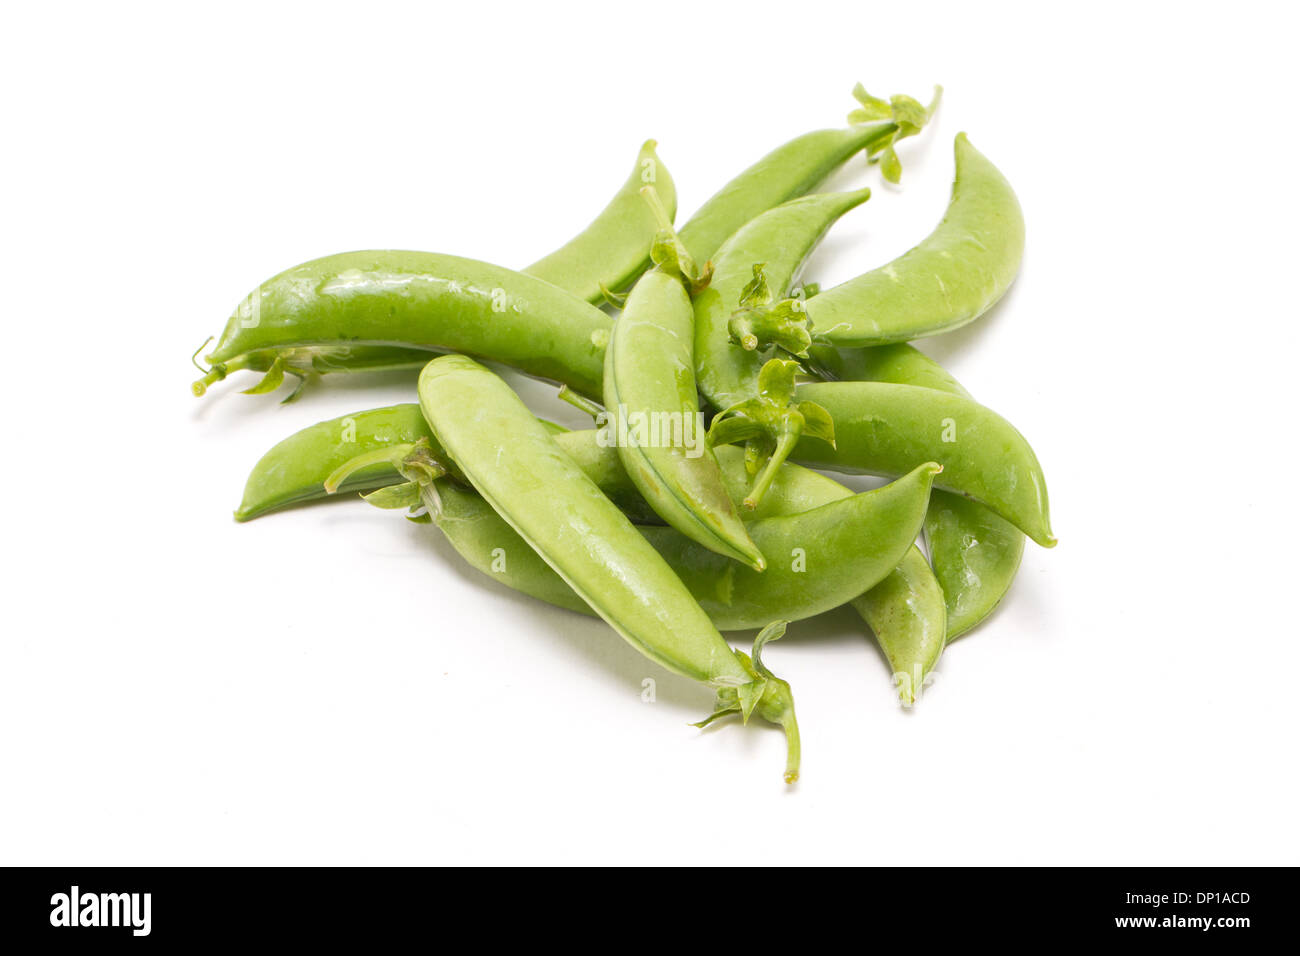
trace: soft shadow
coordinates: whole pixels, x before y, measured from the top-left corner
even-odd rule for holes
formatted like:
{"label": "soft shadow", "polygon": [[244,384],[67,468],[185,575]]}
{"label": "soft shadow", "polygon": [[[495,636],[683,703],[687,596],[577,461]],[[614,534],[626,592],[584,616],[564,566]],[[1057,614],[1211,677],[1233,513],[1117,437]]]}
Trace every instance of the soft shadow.
{"label": "soft shadow", "polygon": [[629,687],[639,690],[642,681],[648,677],[655,679],[656,703],[664,703],[692,720],[708,714],[713,699],[709,689],[689,679],[673,673],[644,658],[603,621],[550,605],[515,591],[495,581],[468,565],[434,526],[408,523],[408,532],[414,547],[451,568],[464,583],[468,599],[476,598],[475,592],[491,591],[495,599],[513,602],[528,613],[532,624],[530,639],[540,639],[574,648],[593,666],[608,672]]}

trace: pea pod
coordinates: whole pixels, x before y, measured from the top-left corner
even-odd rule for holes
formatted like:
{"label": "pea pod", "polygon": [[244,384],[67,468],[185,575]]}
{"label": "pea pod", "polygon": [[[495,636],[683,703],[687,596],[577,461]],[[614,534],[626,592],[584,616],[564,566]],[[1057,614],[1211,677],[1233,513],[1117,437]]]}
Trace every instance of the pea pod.
{"label": "pea pod", "polygon": [[[903,704],[910,707],[940,657],[946,642],[946,617],[945,596],[928,562],[917,547],[911,546],[895,568],[875,586],[849,601],[872,631],[889,664]],[[755,519],[774,514],[796,514],[850,497],[852,492],[836,481],[817,472],[787,462],[779,470],[764,501],[754,513]],[[719,448],[718,454],[730,492],[737,500],[745,494],[745,472],[737,449]],[[928,516],[934,509],[934,499],[939,492],[932,490]]]}
{"label": "pea pod", "polygon": [[834,421],[836,444],[833,448],[819,441],[801,440],[793,457],[839,471],[887,475],[904,474],[921,461],[936,461],[945,467],[937,486],[981,502],[1047,548],[1056,544],[1050,528],[1047,490],[1041,467],[1028,443],[1005,419],[968,398],[917,386],[872,382],[831,382],[800,385],[795,394],[826,409]]}
{"label": "pea pod", "polygon": [[865,151],[869,158],[886,157],[886,176],[897,182],[898,166],[894,146],[899,139],[918,133],[931,116],[940,92],[936,87],[935,101],[928,109],[910,97],[898,95],[887,102],[870,96],[859,85],[854,92],[861,106],[849,115],[850,128],[822,130],[804,134],[778,147],[728,182],[690,218],[680,231],[682,241],[697,263],[710,259],[733,233],[765,211],[813,191],[853,155]]}
{"label": "pea pod", "polygon": [[[360,457],[371,457],[374,463],[348,472],[335,490],[363,492],[393,485],[403,480],[390,456],[380,453],[434,439],[418,404],[410,403],[352,413],[305,428],[278,443],[261,458],[250,473],[235,518],[240,521],[250,520],[272,511],[329,497],[324,483],[334,472]],[[639,523],[655,523],[657,517],[625,472],[614,449],[598,445],[595,431],[567,432],[559,426],[542,420],[542,425],[550,431],[563,449],[618,507]]]}
{"label": "pea pod", "polygon": [[733,234],[717,252],[709,286],[694,298],[695,336],[695,374],[701,391],[713,407],[720,411],[754,396],[759,370],[771,352],[735,344],[732,340],[732,317],[743,308],[750,317],[771,305],[774,299],[788,295],[805,261],[839,217],[870,199],[869,188],[851,192],[815,194],[794,199],[757,216]]}
{"label": "pea pod", "polygon": [[618,455],[632,481],[663,520],[703,547],[762,571],[765,559],[752,540],[725,489],[715,456],[707,444],[695,380],[692,343],[693,317],[690,299],[680,278],[658,268],[644,274],[635,286],[614,329],[606,355],[604,390],[606,413],[615,417],[613,427],[606,425],[606,434],[616,434]]}
{"label": "pea pod", "polygon": [[806,304],[807,316],[818,340],[836,346],[865,346],[904,341],[957,328],[985,313],[1007,290],[1018,272],[1024,246],[1024,221],[1016,195],[1002,173],[970,144],[964,132],[955,141],[956,173],[951,200],[942,222],[925,240],[899,258],[879,268],[823,292]]}
{"label": "pea pod", "polygon": [[[766,517],[748,523],[750,535],[768,559],[768,569],[759,573],[700,546],[671,527],[643,527],[639,529],[720,630],[748,630],[759,626],[775,613],[785,620],[801,620],[850,602],[887,577],[906,558],[921,527],[936,466],[927,464],[879,490],[854,495],[831,481],[844,495],[801,513]],[[566,588],[565,581],[517,537],[511,541],[505,530],[509,525],[486,503],[475,505],[451,482],[439,481],[436,486],[444,502],[435,519],[453,545],[470,564],[516,590],[571,610],[592,614],[581,597]]]}
{"label": "pea pod", "polygon": [[650,267],[650,248],[658,228],[657,221],[640,197],[641,188],[653,186],[671,218],[676,208],[676,186],[655,152],[656,142],[649,139],[641,148],[635,167],[623,186],[596,219],[579,236],[522,271],[550,283],[594,304],[599,304],[608,294],[623,291]]}
{"label": "pea pod", "polygon": [[383,345],[463,352],[501,361],[536,376],[562,382],[584,394],[599,395],[604,348],[612,322],[601,310],[541,280],[486,263],[430,252],[368,251],[326,257],[289,269],[255,289],[235,312],[208,360],[214,369],[194,387],[197,394],[208,383],[248,364],[250,357],[310,347]]}
{"label": "pea pod", "polygon": [[[1008,592],[1020,565],[1026,536],[1012,524],[978,503],[945,491],[934,491],[926,520],[926,536],[933,570],[945,597],[947,613],[947,638],[950,642],[987,618]],[[969,398],[969,393],[941,365],[910,345],[898,344],[867,349],[838,351],[818,346],[813,350],[818,363],[837,378],[912,384]]]}
{"label": "pea pod", "polygon": [[[762,668],[757,641],[754,661],[733,651],[676,576],[628,520],[579,469],[502,380],[467,357],[456,355],[433,359],[420,375],[420,405],[439,443],[480,495],[587,604],[645,656],[676,672],[713,686],[718,692],[717,715],[738,709],[746,719],[754,711],[785,729],[789,746],[786,779],[793,782],[798,772],[798,734],[789,687]],[[436,514],[439,498],[431,491],[426,500]]]}

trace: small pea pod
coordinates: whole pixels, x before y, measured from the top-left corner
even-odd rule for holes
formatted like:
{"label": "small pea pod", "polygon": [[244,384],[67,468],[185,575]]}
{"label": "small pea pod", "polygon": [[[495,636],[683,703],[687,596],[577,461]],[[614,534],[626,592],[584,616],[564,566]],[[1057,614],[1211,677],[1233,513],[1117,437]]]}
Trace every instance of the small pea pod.
{"label": "small pea pod", "polygon": [[540,279],[475,260],[431,253],[395,251],[365,251],[332,256],[299,265],[271,279],[250,294],[231,317],[209,360],[213,368],[195,387],[196,394],[213,381],[268,355],[283,356],[304,348],[379,346],[462,352],[506,363],[538,377],[559,381],[586,395],[599,396],[604,349],[612,322],[600,309]]}
{"label": "small pea pod", "polygon": [[[694,298],[695,330],[695,372],[701,392],[715,409],[722,410],[754,397],[759,369],[774,353],[757,336],[754,325],[770,324],[768,313],[776,301],[788,296],[806,260],[834,223],[844,214],[870,199],[868,188],[852,192],[816,194],[791,200],[754,218],[731,236],[716,254],[710,285]],[[805,303],[800,302],[790,312],[802,322]]]}
{"label": "small pea pod", "polygon": [[[411,403],[357,412],[310,426],[284,439],[265,454],[250,472],[235,519],[243,522],[283,508],[329,498],[325,482],[343,466],[365,457],[370,464],[348,470],[334,490],[365,492],[404,481],[396,465],[408,447],[422,440],[433,443],[432,455],[441,459],[444,455],[434,438],[417,403]],[[560,426],[540,419],[563,449],[618,507],[638,523],[654,523],[659,519],[628,477],[614,449],[599,445],[595,431],[567,432]]]}
{"label": "small pea pod", "polygon": [[[739,710],[746,719],[755,711],[785,729],[789,746],[786,779],[793,782],[798,772],[798,732],[788,685],[755,668],[756,663],[732,650],[678,578],[628,520],[579,469],[502,380],[467,357],[454,355],[432,360],[419,377],[420,405],[435,435],[450,458],[488,504],[612,627],[647,657],[676,672],[716,687],[719,711]],[[436,515],[439,500],[432,491],[425,500]]]}
{"label": "small pea pod", "polygon": [[[870,627],[889,664],[903,704],[909,707],[938,661],[945,646],[946,611],[944,594],[922,552],[913,545],[895,568],[877,584],[849,602]],[[852,492],[840,483],[816,471],[788,463],[782,466],[754,518],[802,513],[851,496]],[[717,449],[730,494],[738,500],[746,493],[745,472],[736,449]],[[943,493],[933,490],[927,517],[933,512],[935,497]]]}
{"label": "small pea pod", "polygon": [[839,346],[868,346],[904,341],[957,328],[985,313],[1007,291],[1019,269],[1024,247],[1024,221],[1017,197],[1002,173],[970,144],[964,132],[955,139],[956,173],[951,200],[942,222],[927,238],[895,261],[823,292],[807,303],[807,313],[818,341]]}
{"label": "small pea pod", "polygon": [[622,314],[616,322],[606,355],[604,390],[606,415],[615,417],[617,427],[606,424],[607,432],[629,439],[616,441],[618,453],[631,479],[662,519],[700,545],[761,571],[765,565],[763,555],[751,540],[723,484],[717,461],[707,442],[694,375],[692,305],[680,277],[658,268],[644,274],[634,287]]}
{"label": "small pea pod", "polygon": [[636,279],[650,267],[650,247],[660,226],[639,195],[646,185],[654,188],[671,218],[676,208],[676,192],[673,180],[657,155],[655,140],[648,140],[641,148],[635,167],[622,187],[596,219],[581,233],[565,245],[523,270],[527,274],[540,278],[594,304],[630,287]]}
{"label": "small pea pod", "polygon": [[886,175],[896,181],[899,169],[893,147],[898,140],[918,133],[932,114],[940,92],[936,87],[935,100],[928,109],[910,97],[897,95],[886,101],[870,97],[859,85],[854,91],[860,107],[849,114],[850,128],[810,132],[785,143],[736,176],[704,204],[680,230],[681,240],[697,262],[702,263],[714,256],[724,242],[742,226],[769,209],[815,190],[828,177],[856,153],[864,152],[872,159],[892,157],[885,165]]}
{"label": "small pea pod", "polygon": [[887,475],[904,474],[920,461],[936,461],[945,467],[937,486],[983,503],[1046,548],[1057,543],[1051,532],[1047,490],[1042,470],[1031,447],[1013,426],[994,412],[965,397],[916,386],[874,382],[830,382],[799,385],[795,396],[826,408],[834,422],[836,444],[833,448],[822,442],[804,440],[796,448],[793,457],[839,471]]}
{"label": "small pea pod", "polygon": [[[935,490],[926,520],[926,536],[934,572],[944,593],[947,609],[947,640],[952,640],[973,628],[991,614],[1009,590],[1021,563],[1025,540],[1024,534],[1009,522],[978,503],[948,492]],[[838,351],[818,346],[813,351],[818,361],[840,379],[890,382],[917,385],[969,398],[969,393],[938,363],[910,345],[898,344],[867,349]]]}

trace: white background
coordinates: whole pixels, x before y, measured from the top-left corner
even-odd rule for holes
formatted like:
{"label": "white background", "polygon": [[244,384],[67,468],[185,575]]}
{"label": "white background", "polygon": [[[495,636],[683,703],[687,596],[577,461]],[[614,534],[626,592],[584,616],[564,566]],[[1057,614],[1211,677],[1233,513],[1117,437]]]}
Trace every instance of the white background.
{"label": "white background", "polygon": [[[423,4],[16,7],[0,36],[3,142],[4,623],[0,659],[0,863],[78,864],[470,862],[1296,864],[1296,552],[1296,142],[1293,28],[1260,4],[661,4]],[[316,420],[412,397],[410,376],[336,377],[291,406],[237,394],[250,377],[190,398],[190,354],[256,283],[293,264],[341,249],[429,248],[523,267],[583,227],[626,176],[641,140],[653,135],[680,189],[680,222],[733,174],[797,133],[842,123],[856,80],[882,95],[947,88],[935,125],[904,145],[901,189],[855,159],[828,187],[872,186],[877,195],[834,229],[808,276],[830,284],[885,262],[928,234],[947,203],[953,135],[964,128],[1016,185],[1028,219],[1028,254],[1014,292],[980,323],[923,345],[1033,442],[1048,476],[1059,548],[1028,547],[1018,582],[999,614],[944,655],[938,679],[912,713],[896,706],[886,667],[857,618],[846,610],[795,625],[767,661],[793,684],[804,734],[803,780],[782,785],[783,738],[762,726],[693,730],[711,695],[646,663],[602,624],[525,600],[466,569],[433,531],[351,500],[238,525],[229,518],[249,468],[274,441]],[[520,381],[533,408],[577,425],[546,385]],[[658,678],[658,702],[640,702],[642,678]]]}

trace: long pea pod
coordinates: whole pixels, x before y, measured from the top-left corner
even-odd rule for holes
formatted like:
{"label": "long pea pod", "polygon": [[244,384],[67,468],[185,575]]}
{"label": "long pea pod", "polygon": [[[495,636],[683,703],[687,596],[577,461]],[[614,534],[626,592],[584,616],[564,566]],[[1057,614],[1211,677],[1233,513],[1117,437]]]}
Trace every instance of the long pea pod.
{"label": "long pea pod", "polygon": [[[739,710],[746,719],[754,712],[785,729],[788,743],[787,782],[798,778],[799,738],[789,686],[763,669],[758,653],[772,631],[759,636],[753,660],[732,650],[678,578],[632,524],[560,448],[522,402],[501,379],[466,356],[452,355],[432,360],[420,375],[420,406],[443,449],[478,493],[585,602],[641,653],[671,670],[716,688],[718,714]],[[422,495],[435,516],[440,506],[434,483],[423,483]]]}
{"label": "long pea pod", "polygon": [[793,458],[834,470],[890,476],[906,473],[919,462],[936,461],[945,469],[936,486],[981,502],[1046,548],[1057,543],[1051,532],[1047,491],[1042,469],[1029,444],[1012,425],[992,411],[963,396],[917,386],[878,382],[844,382],[799,384],[795,395],[825,408],[834,422],[836,445],[805,439],[795,449]]}
{"label": "long pea pod", "polygon": [[606,435],[615,435],[618,455],[632,481],[663,520],[701,546],[762,571],[766,560],[750,537],[725,488],[717,460],[707,442],[695,378],[692,305],[685,283],[698,280],[693,264],[672,235],[668,221],[655,249],[664,262],[638,279],[614,328],[606,354],[604,385],[605,416],[615,419],[606,425]]}
{"label": "long pea pod", "polygon": [[805,306],[816,340],[836,346],[866,346],[905,341],[957,328],[985,313],[1007,291],[1018,271],[1024,248],[1024,222],[1018,199],[1004,175],[960,133],[955,142],[956,172],[951,199],[943,220],[925,240],[892,262],[820,293]]}
{"label": "long pea pod", "polygon": [[702,263],[711,258],[731,235],[760,214],[791,199],[810,193],[856,153],[864,152],[872,159],[883,158],[886,177],[897,183],[900,169],[894,147],[898,140],[920,132],[936,106],[940,91],[937,87],[934,102],[927,108],[908,96],[896,95],[888,101],[869,96],[860,84],[853,92],[860,106],[849,115],[850,128],[814,131],[800,136],[773,150],[727,183],[692,216],[680,230],[681,239],[694,260]]}
{"label": "long pea pod", "polygon": [[433,253],[398,251],[365,251],[326,257],[290,269],[255,288],[234,313],[208,359],[213,370],[195,385],[196,393],[235,369],[247,367],[250,356],[285,353],[305,347],[394,346],[473,354],[510,364],[532,375],[564,383],[583,394],[599,395],[604,349],[612,322],[601,310],[544,281],[483,262]]}
{"label": "long pea pod", "polygon": [[593,304],[598,304],[612,293],[622,292],[650,267],[650,248],[660,225],[641,198],[640,191],[647,186],[653,187],[671,219],[676,209],[676,191],[674,182],[657,155],[655,140],[649,140],[642,146],[633,170],[624,184],[593,222],[571,241],[522,271],[551,283]]}
{"label": "long pea pod", "polygon": [[[632,174],[599,215],[582,233],[554,252],[528,267],[524,272],[594,304],[628,285],[649,266],[649,250],[659,224],[640,198],[639,191],[645,184],[653,184],[670,217],[676,207],[676,193],[672,178],[656,154],[653,139],[642,145]],[[426,348],[397,345],[318,344],[293,348],[277,346],[241,355],[213,365],[194,385],[195,395],[202,395],[209,385],[238,370],[261,372],[265,376],[245,394],[264,394],[278,388],[286,374],[299,378],[299,384],[283,401],[293,401],[307,383],[321,374],[423,367],[432,357]],[[240,306],[240,328],[259,320],[260,303],[247,300]]]}
{"label": "long pea pod", "polygon": [[[1025,535],[1012,524],[973,500],[935,489],[926,520],[926,536],[933,569],[944,594],[947,610],[947,640],[955,639],[986,619],[1007,593],[1017,573],[1023,555]],[[816,361],[838,379],[890,382],[915,385],[969,397],[969,393],[941,365],[910,345],[898,344],[867,349],[838,351],[824,347],[813,347]]]}

